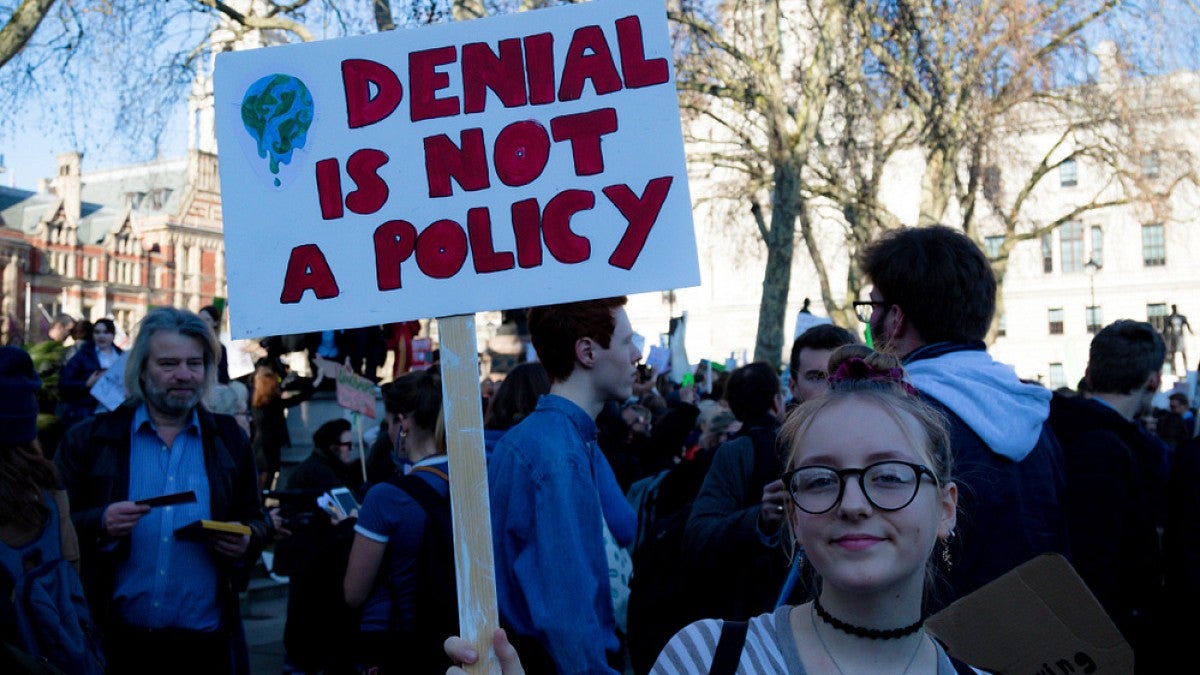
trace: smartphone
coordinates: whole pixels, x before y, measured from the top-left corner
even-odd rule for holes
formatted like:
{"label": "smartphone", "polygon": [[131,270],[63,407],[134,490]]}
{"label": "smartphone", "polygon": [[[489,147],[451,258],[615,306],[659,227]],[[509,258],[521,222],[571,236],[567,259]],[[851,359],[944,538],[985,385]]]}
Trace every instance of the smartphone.
{"label": "smartphone", "polygon": [[335,501],[340,509],[344,514],[349,515],[354,509],[358,509],[359,505],[349,489],[343,487],[330,490],[329,494]]}

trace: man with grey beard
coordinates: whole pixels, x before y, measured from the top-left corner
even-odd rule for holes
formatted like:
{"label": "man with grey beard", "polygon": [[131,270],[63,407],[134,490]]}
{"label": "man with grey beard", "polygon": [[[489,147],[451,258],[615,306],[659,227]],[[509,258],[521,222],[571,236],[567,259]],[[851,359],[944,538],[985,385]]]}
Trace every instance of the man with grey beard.
{"label": "man with grey beard", "polygon": [[[84,588],[103,635],[110,673],[245,673],[250,669],[238,605],[238,591],[245,589],[253,563],[264,544],[268,529],[258,498],[254,460],[247,438],[231,416],[210,414],[199,402],[215,380],[220,348],[210,327],[196,314],[168,307],[152,310],[140,323],[135,342],[127,355],[125,386],[130,398],[114,411],[82,421],[67,432],[55,460],[70,498],[72,519],[80,539]],[[227,531],[205,531],[191,537],[180,530],[201,520],[221,522]],[[153,498],[191,492],[191,497],[163,500]]]}
{"label": "man with grey beard", "polygon": [[1161,384],[1161,369],[1165,353],[1164,340],[1149,323],[1121,319],[1100,331],[1091,342],[1086,378],[1091,393],[1090,398],[1055,396],[1052,402],[1050,422],[1062,445],[1065,460],[1068,522],[1073,565],[1134,649],[1137,672],[1162,672],[1162,648],[1153,642],[1160,633],[1163,558],[1157,529],[1163,525],[1162,497],[1166,488],[1164,446],[1137,423],[1139,418],[1150,411],[1151,403]]}

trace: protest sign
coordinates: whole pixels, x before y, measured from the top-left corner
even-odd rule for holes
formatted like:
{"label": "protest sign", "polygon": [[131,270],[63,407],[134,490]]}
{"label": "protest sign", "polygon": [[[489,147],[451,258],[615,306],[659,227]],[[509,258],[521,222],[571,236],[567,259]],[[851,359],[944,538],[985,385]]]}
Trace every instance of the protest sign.
{"label": "protest sign", "polygon": [[410,370],[424,370],[430,367],[432,363],[432,340],[429,338],[414,338],[412,341],[412,357],[410,365]]}
{"label": "protest sign", "polygon": [[666,373],[670,366],[670,352],[666,347],[658,345],[652,345],[648,355],[645,360],[646,365],[650,366],[656,374]]}
{"label": "protest sign", "polygon": [[1044,554],[1030,560],[955,602],[928,619],[924,627],[942,642],[952,654],[977,667],[998,675],[1076,673],[1134,673],[1134,653],[1093,594],[1066,560],[1059,554]]}
{"label": "protest sign", "polygon": [[376,419],[376,403],[375,386],[372,381],[355,373],[346,367],[339,367],[336,372],[336,399],[338,405],[352,411],[358,412],[372,419]]}
{"label": "protest sign", "polygon": [[341,328],[696,285],[699,275],[664,6],[630,0],[604,1],[337,40],[223,53],[216,58],[215,91],[227,267],[232,331],[235,337]]}
{"label": "protest sign", "polygon": [[498,627],[473,311],[531,306],[698,285],[700,281],[665,6],[632,0],[601,0],[529,12],[338,40],[222,54],[217,57],[215,92],[228,280],[232,333],[239,337],[347,328],[435,316],[438,320],[462,634],[486,655],[492,628]]}
{"label": "protest sign", "polygon": [[807,311],[802,311],[797,314],[794,331],[793,340],[809,329],[818,325],[833,323],[830,318],[824,317],[817,317]]}

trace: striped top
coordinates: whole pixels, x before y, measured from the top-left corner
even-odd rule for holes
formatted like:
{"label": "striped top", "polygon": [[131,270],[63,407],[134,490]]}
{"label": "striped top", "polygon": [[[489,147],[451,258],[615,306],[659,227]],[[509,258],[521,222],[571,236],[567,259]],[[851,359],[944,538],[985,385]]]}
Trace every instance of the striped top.
{"label": "striped top", "polygon": [[[789,614],[792,607],[786,605],[750,620],[745,643],[736,673],[740,675],[774,675],[782,673],[793,675],[805,675],[806,671],[802,663],[792,636]],[[698,675],[708,673],[724,621],[717,619],[707,619],[690,624],[675,635],[660,654],[650,675]],[[956,671],[940,644],[934,641],[938,654],[937,675],[955,675]]]}

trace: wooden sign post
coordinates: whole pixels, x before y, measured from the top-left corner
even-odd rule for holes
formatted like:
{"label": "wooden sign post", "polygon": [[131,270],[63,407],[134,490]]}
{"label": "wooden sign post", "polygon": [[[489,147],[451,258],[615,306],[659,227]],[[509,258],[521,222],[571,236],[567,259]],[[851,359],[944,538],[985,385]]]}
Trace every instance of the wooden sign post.
{"label": "wooden sign post", "polygon": [[488,657],[468,672],[483,673],[499,673],[499,664],[490,645],[491,635],[499,626],[492,541],[489,492],[485,458],[474,315],[462,315],[438,318],[443,390],[443,404],[448,444],[451,508],[454,527],[455,557],[461,636],[474,644],[478,653]]}
{"label": "wooden sign post", "polygon": [[[216,57],[215,98],[232,333],[239,337],[300,333],[439,316],[441,367],[447,423],[461,630],[483,654],[491,655],[490,638],[498,624],[473,312],[512,307],[525,307],[697,285],[700,281],[665,6],[638,0],[597,0],[587,3],[336,40],[224,53]],[[494,660],[478,672],[496,669]]]}

